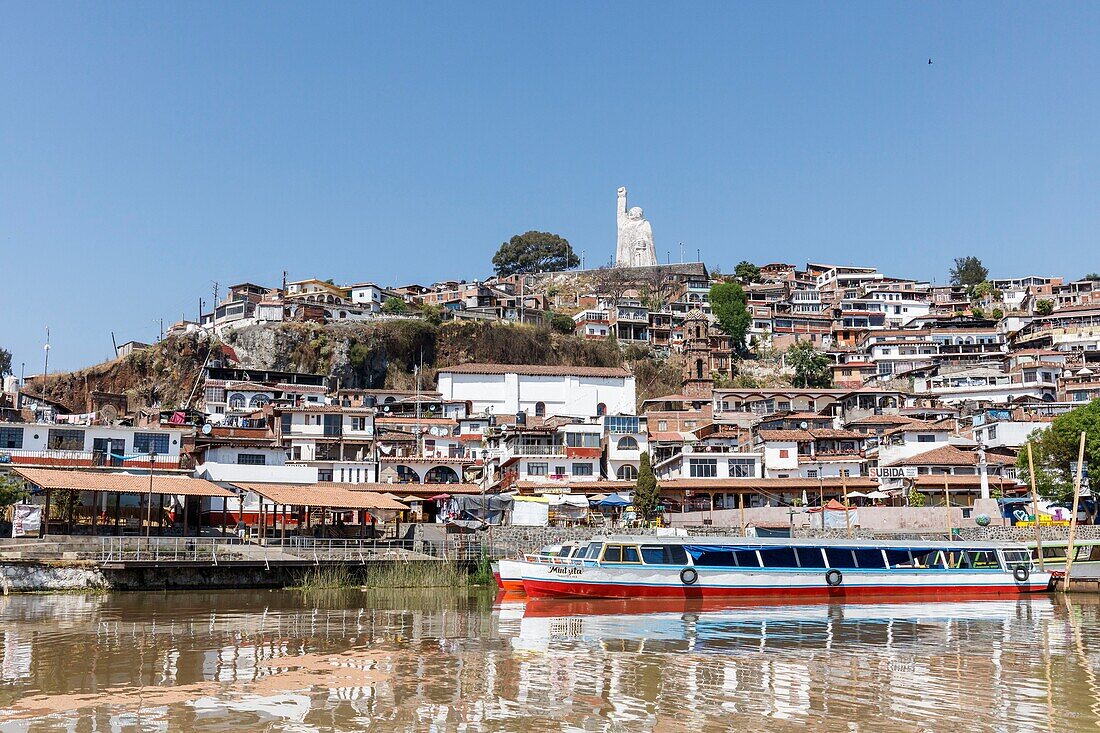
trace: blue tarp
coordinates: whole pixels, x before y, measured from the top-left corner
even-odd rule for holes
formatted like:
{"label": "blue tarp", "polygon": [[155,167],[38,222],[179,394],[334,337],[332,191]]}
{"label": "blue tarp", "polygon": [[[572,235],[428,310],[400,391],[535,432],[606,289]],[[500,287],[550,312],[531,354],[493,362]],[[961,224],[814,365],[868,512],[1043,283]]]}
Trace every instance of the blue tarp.
{"label": "blue tarp", "polygon": [[608,507],[624,507],[630,505],[631,501],[617,494],[611,494],[599,502],[597,506]]}

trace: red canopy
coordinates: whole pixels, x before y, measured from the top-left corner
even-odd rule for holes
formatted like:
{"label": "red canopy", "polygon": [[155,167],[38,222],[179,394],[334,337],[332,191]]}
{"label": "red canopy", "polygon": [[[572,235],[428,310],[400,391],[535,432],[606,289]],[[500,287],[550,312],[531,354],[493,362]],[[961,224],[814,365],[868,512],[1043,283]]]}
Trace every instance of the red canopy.
{"label": "red canopy", "polygon": [[438,501],[445,500],[451,498],[450,494],[443,493],[428,497],[428,501]]}
{"label": "red canopy", "polygon": [[[856,507],[845,507],[845,505],[835,499],[830,499],[826,504],[824,508],[825,509],[833,511],[846,511],[844,510],[854,511]],[[808,509],[810,513],[818,513],[822,511],[821,507]]]}

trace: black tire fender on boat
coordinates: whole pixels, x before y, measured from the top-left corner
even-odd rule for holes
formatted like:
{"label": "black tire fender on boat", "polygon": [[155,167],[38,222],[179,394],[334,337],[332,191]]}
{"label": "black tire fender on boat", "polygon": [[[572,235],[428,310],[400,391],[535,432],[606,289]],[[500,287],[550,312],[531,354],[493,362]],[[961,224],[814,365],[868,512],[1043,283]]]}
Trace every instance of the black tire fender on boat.
{"label": "black tire fender on boat", "polygon": [[680,578],[683,584],[688,585],[694,585],[698,580],[698,572],[692,567],[684,567],[680,573]]}
{"label": "black tire fender on boat", "polygon": [[825,580],[828,585],[835,587],[840,586],[843,580],[843,574],[839,569],[831,568],[825,574]]}
{"label": "black tire fender on boat", "polygon": [[1030,572],[1029,568],[1023,565],[1016,565],[1013,570],[1013,576],[1016,581],[1020,583],[1027,582],[1030,576]]}

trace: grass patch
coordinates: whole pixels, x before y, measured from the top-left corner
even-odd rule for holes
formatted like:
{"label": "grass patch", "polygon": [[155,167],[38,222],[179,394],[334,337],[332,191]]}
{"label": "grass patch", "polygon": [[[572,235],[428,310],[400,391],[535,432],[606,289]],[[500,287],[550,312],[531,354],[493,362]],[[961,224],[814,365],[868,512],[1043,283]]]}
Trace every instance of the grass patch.
{"label": "grass patch", "polygon": [[294,588],[306,592],[313,592],[354,589],[370,589],[455,588],[488,584],[494,581],[488,557],[484,556],[473,573],[454,563],[441,561],[380,563],[364,565],[334,565],[311,568]]}

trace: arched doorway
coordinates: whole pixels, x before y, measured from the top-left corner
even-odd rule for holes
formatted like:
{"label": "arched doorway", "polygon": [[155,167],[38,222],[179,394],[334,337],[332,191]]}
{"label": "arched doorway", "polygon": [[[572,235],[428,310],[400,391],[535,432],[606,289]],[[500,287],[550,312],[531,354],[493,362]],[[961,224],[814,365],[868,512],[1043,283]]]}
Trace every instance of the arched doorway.
{"label": "arched doorway", "polygon": [[459,477],[456,471],[452,468],[448,466],[436,466],[426,471],[424,484],[436,484],[459,483]]}

